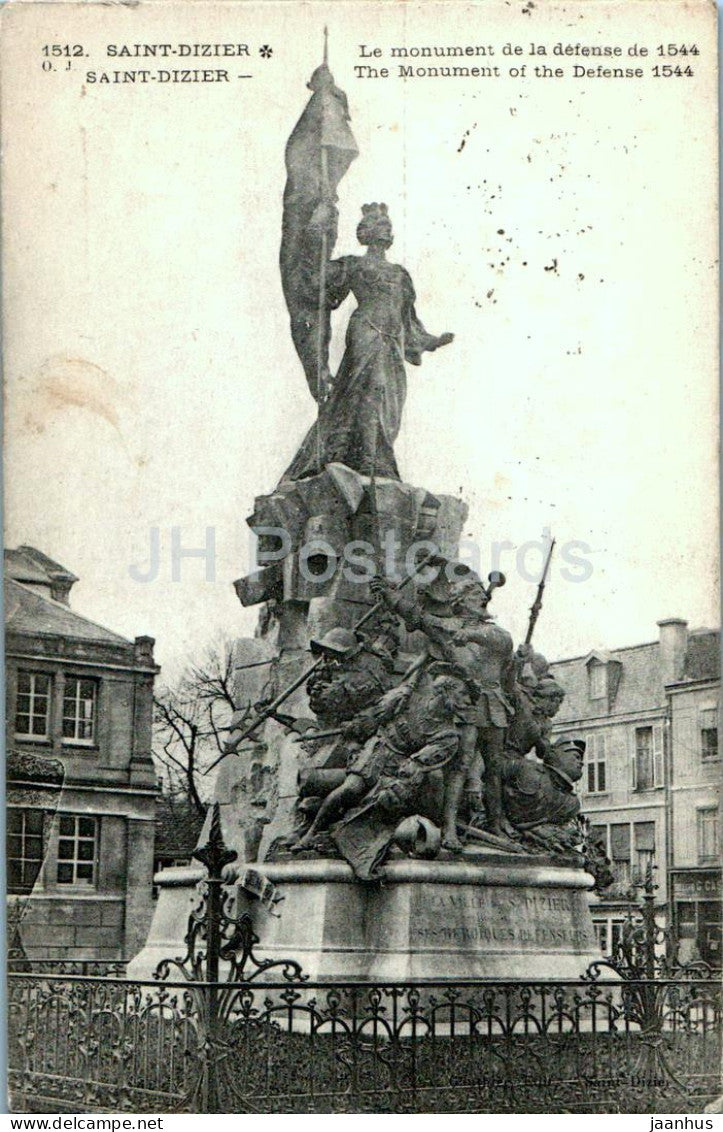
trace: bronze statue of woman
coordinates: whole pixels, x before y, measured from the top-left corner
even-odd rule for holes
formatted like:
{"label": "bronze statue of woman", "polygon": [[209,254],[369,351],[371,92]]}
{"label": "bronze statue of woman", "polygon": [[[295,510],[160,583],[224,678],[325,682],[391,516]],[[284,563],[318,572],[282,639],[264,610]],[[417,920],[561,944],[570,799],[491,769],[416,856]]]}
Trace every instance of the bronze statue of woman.
{"label": "bronze statue of woman", "polygon": [[[400,479],[393,448],[399,432],[406,393],[405,361],[419,366],[424,351],[433,351],[454,340],[449,332],[436,337],[425,330],[415,311],[415,294],[410,275],[401,265],[390,263],[385,256],[393,241],[392,227],[385,203],[364,204],[356,236],[367,250],[365,256],[348,255],[325,263],[321,284],[327,309],[336,309],[351,291],[358,303],[347,328],[345,353],[336,377],[326,379],[318,397],[319,415],[284,476],[285,481],[300,479],[320,472],[328,463],[339,462],[364,475]],[[332,245],[336,227],[336,209],[330,201],[319,202],[308,222],[308,248],[318,248],[320,232],[329,231]],[[319,284],[319,271],[309,267],[307,279],[310,290]]]}

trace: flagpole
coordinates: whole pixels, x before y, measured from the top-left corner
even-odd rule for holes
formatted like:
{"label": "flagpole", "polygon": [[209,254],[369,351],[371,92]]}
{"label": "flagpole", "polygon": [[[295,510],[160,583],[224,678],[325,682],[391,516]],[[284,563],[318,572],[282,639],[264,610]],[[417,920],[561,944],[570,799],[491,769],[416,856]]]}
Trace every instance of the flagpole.
{"label": "flagpole", "polygon": [[[317,400],[321,405],[324,347],[324,321],[323,316],[326,305],[326,290],[328,243],[328,233],[325,226],[322,230],[320,262],[318,308],[317,341]],[[326,147],[321,145],[321,201],[327,201],[329,196],[328,173],[328,156]]]}
{"label": "flagpole", "polygon": [[[318,471],[322,471],[323,435],[323,419],[322,414],[323,402],[326,392],[323,379],[324,338],[328,249],[328,232],[325,225],[322,230],[320,257],[317,332],[317,396],[318,414],[317,437],[317,459]],[[328,166],[328,155],[326,146],[322,144],[320,148],[320,189],[322,202],[327,202],[329,195]],[[328,27],[324,27],[323,63],[328,66]]]}

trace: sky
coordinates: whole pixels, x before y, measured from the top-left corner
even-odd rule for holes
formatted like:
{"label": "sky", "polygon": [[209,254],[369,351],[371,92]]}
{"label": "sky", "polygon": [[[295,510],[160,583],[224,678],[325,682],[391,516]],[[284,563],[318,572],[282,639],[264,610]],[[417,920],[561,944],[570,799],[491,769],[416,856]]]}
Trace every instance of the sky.
{"label": "sky", "polygon": [[[498,620],[521,640],[534,594],[535,551],[524,547],[549,529],[558,543],[535,641],[552,658],[655,639],[657,619],[682,615],[694,626],[717,625],[716,140],[712,7],[641,1],[636,6],[561,4],[382,5],[330,4],[159,4],[73,7],[20,5],[6,20],[3,66],[6,545],[34,545],[78,574],[73,608],[125,635],[151,634],[168,680],[217,636],[251,635],[258,613],[241,608],[231,584],[252,566],[253,548],[245,522],[256,496],[272,490],[315,414],[290,338],[278,271],[284,145],[309,96],[305,84],[320,59],[324,22],[329,24],[332,71],[348,97],[360,154],[340,186],[338,255],[358,251],[354,234],[362,202],[385,200],[396,231],[390,258],[407,266],[416,285],[418,313],[430,332],[454,331],[455,343],[413,367],[396,456],[406,482],[464,498],[470,507],[465,536],[478,544],[485,574],[496,542],[509,583],[494,596]],[[683,26],[703,39],[693,78],[671,82],[531,78],[530,43],[654,44],[678,37]],[[229,66],[232,84],[90,84],[85,72],[164,64],[107,57],[108,43],[248,43],[248,58],[196,61],[188,66]],[[492,44],[502,79],[400,79],[388,57],[389,80],[359,78],[360,45]],[[41,45],[57,40],[82,44],[88,57],[43,71]],[[526,79],[508,78],[504,43],[523,44]],[[173,541],[188,550],[214,544],[213,560],[185,557],[173,578]],[[333,359],[339,360],[352,300],[334,316]],[[155,538],[159,549],[157,575],[141,581]],[[562,573],[571,555],[588,567]]]}

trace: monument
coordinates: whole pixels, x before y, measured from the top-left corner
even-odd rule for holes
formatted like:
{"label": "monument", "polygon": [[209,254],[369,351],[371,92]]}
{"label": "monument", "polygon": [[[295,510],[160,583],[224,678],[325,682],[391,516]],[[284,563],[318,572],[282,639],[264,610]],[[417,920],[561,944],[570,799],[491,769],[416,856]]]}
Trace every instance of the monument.
{"label": "monument", "polygon": [[[605,858],[588,843],[574,784],[582,775],[583,741],[550,739],[550,723],[565,694],[531,644],[546,578],[540,584],[525,642],[518,647],[491,614],[494,592],[506,579],[496,572],[485,581],[456,559],[466,508],[462,501],[401,480],[394,452],[406,396],[407,367],[453,342],[452,333],[430,334],[419,319],[410,273],[388,258],[394,235],[386,203],[364,203],[356,234],[365,254],[333,257],[337,234],[337,186],[358,153],[344,93],[337,88],[326,59],[310,78],[311,97],[287,144],[280,268],[295,346],[318,416],[276,489],[257,498],[249,524],[258,537],[260,569],[234,583],[241,604],[261,607],[256,635],[236,642],[236,706],[215,786],[224,839],[239,859],[225,874],[253,915],[261,955],[292,957],[312,979],[576,978],[599,956],[587,905],[588,889],[605,881]],[[144,975],[179,948],[202,869],[167,869],[156,878],[161,897],[147,946],[130,967],[130,976]],[[335,375],[328,368],[332,313],[351,292],[358,304],[347,325],[345,353]],[[273,899],[255,899],[248,869],[270,890]]]}

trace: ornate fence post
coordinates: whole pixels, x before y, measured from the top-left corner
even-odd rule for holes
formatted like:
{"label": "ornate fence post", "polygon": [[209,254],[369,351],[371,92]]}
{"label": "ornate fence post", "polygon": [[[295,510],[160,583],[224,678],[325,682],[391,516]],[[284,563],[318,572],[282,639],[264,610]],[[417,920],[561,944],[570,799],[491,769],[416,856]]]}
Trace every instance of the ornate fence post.
{"label": "ornate fence post", "polygon": [[658,929],[655,917],[655,892],[658,888],[653,879],[653,869],[652,862],[648,862],[643,887],[641,913],[644,927],[643,950],[643,958],[644,970],[646,979],[654,979],[656,975],[656,954],[655,950],[658,934]]}
{"label": "ornate fence post", "polygon": [[[645,981],[641,988],[642,1019],[646,1031],[650,1036],[662,1033],[665,990],[656,986],[655,979],[659,972],[656,960],[656,946],[659,934],[655,916],[655,892],[658,887],[653,878],[653,865],[650,861],[647,866],[641,894],[640,912],[642,921],[641,960],[642,973]],[[652,1111],[655,1106],[656,1085],[655,1081],[659,1054],[657,1046],[651,1046],[647,1062],[649,1079],[646,1090],[648,1095],[647,1105]]]}
{"label": "ornate fence post", "polygon": [[205,912],[205,958],[203,974],[205,985],[207,1034],[205,1043],[206,1055],[204,1071],[203,1111],[210,1113],[220,1112],[219,1098],[218,1049],[221,1036],[219,1030],[219,967],[223,936],[223,912],[222,871],[226,865],[236,860],[238,854],[226,846],[222,835],[219,805],[216,801],[213,806],[207,844],[193,852],[192,856],[206,867],[208,874],[206,879],[207,893]]}
{"label": "ornate fence post", "polygon": [[[163,983],[173,974],[186,980],[198,1008],[200,1076],[194,1090],[201,1112],[222,1112],[225,1099],[221,1073],[227,1074],[229,1061],[229,1012],[239,986],[244,986],[274,970],[283,984],[299,984],[307,981],[299,963],[292,959],[258,958],[254,950],[259,939],[254,930],[252,913],[246,908],[236,915],[234,895],[223,891],[227,881],[223,875],[225,867],[237,859],[237,853],[225,845],[222,834],[219,804],[213,803],[207,843],[193,852],[193,857],[206,867],[207,875],[201,883],[201,900],[190,914],[185,938],[186,954],[181,957],[163,959],[156,967],[154,977]],[[241,889],[250,884],[247,890],[252,896],[259,896],[258,887],[259,874],[253,868],[244,871],[236,883]]]}

